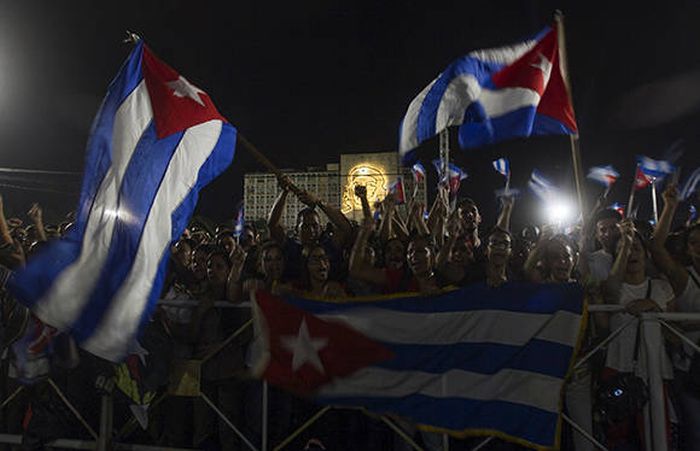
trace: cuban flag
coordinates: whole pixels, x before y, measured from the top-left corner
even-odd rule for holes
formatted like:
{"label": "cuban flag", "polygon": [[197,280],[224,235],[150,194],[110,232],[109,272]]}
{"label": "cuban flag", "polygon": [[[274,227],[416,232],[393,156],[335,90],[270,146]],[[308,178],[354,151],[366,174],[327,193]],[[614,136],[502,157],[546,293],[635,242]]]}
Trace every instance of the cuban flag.
{"label": "cuban flag", "polygon": [[473,51],[452,63],[411,102],[401,124],[399,149],[404,163],[416,159],[414,149],[449,126],[460,126],[459,141],[462,148],[474,148],[513,138],[535,135],[564,134],[577,134],[577,126],[560,64],[556,28],[547,27],[529,40],[510,46]]}
{"label": "cuban flag", "polygon": [[403,178],[399,176],[395,182],[391,183],[388,189],[390,195],[393,195],[396,203],[398,205],[404,204],[406,199],[405,194],[403,182]]}
{"label": "cuban flag", "polygon": [[616,211],[620,214],[621,218],[625,216],[625,207],[621,204],[617,202],[616,202],[611,205],[608,208],[612,209]]}
{"label": "cuban flag", "polygon": [[587,176],[588,178],[597,182],[607,187],[609,187],[613,185],[619,177],[619,173],[615,170],[613,166],[609,165],[604,167],[591,167]]}
{"label": "cuban flag", "polygon": [[693,193],[697,192],[700,184],[700,168],[697,168],[688,178],[685,183],[682,190],[680,195],[683,200],[688,200],[693,194]]}
{"label": "cuban flag", "polygon": [[128,353],[153,310],[163,284],[170,246],[183,232],[196,204],[199,190],[216,177],[232,162],[236,140],[236,130],[220,114],[207,94],[157,58],[143,42],[138,42],[111,85],[94,122],[88,143],[84,177],[74,226],[65,239],[51,243],[10,280],[12,292],[44,322],[62,331],[69,331],[84,349],[107,360],[118,361]]}
{"label": "cuban flag", "polygon": [[646,174],[638,164],[635,174],[635,184],[634,186],[635,190],[639,190],[645,188],[650,185],[654,181],[654,177]]}
{"label": "cuban flag", "polygon": [[545,202],[551,201],[557,195],[557,189],[553,183],[546,178],[536,169],[532,171],[530,179],[528,182],[528,186],[535,195]]}
{"label": "cuban flag", "polygon": [[424,166],[419,162],[416,162],[412,167],[412,173],[416,184],[418,184],[425,180],[426,176],[426,171]]}
{"label": "cuban flag", "polygon": [[443,158],[433,159],[432,163],[435,168],[441,183],[445,183],[449,186],[450,194],[454,196],[458,192],[461,185],[461,181],[468,178],[468,173],[458,166],[452,163],[448,163],[447,174],[443,174]]}
{"label": "cuban flag", "polygon": [[502,175],[507,178],[510,176],[510,167],[509,160],[503,157],[493,161],[492,164],[495,170]]}
{"label": "cuban flag", "polygon": [[676,167],[668,161],[662,160],[657,160],[644,156],[638,156],[638,162],[640,170],[646,175],[653,178],[662,178],[674,172]]}
{"label": "cuban flag", "polygon": [[494,290],[479,283],[432,297],[410,295],[386,297],[360,301],[327,302],[291,297],[279,298],[265,292],[256,292],[255,303],[264,351],[254,367],[256,373],[278,387],[307,396],[319,403],[336,406],[361,406],[380,414],[392,413],[410,419],[428,429],[447,431],[459,435],[483,435],[484,431],[539,447],[554,447],[558,431],[562,388],[580,336],[582,312],[582,289],[576,284],[545,284],[511,283]]}

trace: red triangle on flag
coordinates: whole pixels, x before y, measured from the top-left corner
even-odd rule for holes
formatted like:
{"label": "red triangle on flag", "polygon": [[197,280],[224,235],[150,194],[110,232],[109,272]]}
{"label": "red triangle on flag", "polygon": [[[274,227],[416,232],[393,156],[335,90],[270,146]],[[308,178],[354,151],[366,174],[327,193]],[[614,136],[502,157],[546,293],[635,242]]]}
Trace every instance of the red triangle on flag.
{"label": "red triangle on flag", "polygon": [[339,322],[323,320],[308,312],[302,310],[267,292],[257,291],[255,299],[263,326],[267,360],[262,371],[262,377],[272,384],[287,390],[304,395],[310,395],[320,387],[336,378],[346,376],[364,367],[393,358],[393,353],[384,345],[369,338],[352,328]]}
{"label": "red triangle on flag", "polygon": [[149,94],[152,106],[157,137],[160,139],[199,124],[216,119],[227,122],[219,113],[208,94],[201,90],[179,74],[175,70],[159,59],[144,44],[142,60],[142,71]]}

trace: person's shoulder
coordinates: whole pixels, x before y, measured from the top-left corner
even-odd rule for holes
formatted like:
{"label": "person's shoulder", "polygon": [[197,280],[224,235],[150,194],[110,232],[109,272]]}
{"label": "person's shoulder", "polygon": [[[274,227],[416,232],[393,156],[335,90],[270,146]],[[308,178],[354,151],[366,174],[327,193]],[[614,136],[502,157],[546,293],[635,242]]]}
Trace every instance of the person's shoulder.
{"label": "person's shoulder", "polygon": [[658,294],[664,299],[671,299],[675,297],[673,289],[670,283],[666,279],[662,278],[656,278],[652,279],[652,283]]}

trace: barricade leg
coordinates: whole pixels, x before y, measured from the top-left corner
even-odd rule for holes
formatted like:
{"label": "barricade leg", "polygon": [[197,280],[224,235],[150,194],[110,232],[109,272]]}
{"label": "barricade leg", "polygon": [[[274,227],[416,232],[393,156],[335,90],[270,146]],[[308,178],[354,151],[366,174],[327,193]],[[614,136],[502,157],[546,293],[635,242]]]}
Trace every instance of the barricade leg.
{"label": "barricade leg", "polygon": [[662,374],[662,363],[661,356],[664,351],[663,340],[661,333],[661,327],[656,319],[643,316],[641,331],[641,335],[646,353],[647,371],[649,382],[650,401],[649,404],[649,419],[648,428],[651,433],[651,442],[649,448],[655,451],[665,451],[668,449],[666,428],[667,418],[666,420],[665,398]]}
{"label": "barricade leg", "polygon": [[268,441],[268,386],[267,381],[263,381],[262,386],[262,416],[261,439],[261,451],[267,451]]}
{"label": "barricade leg", "polygon": [[106,451],[111,449],[113,429],[113,399],[111,394],[103,394],[101,398],[101,404],[100,423],[99,436],[97,440],[97,451]]}

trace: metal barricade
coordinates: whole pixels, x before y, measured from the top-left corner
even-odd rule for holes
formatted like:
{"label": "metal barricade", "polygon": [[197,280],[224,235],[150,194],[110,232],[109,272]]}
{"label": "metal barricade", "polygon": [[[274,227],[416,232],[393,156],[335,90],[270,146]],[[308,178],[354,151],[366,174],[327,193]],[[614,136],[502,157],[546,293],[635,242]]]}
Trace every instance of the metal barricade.
{"label": "metal barricade", "polygon": [[[605,349],[624,329],[640,322],[640,333],[645,346],[640,350],[646,353],[647,373],[650,399],[645,408],[645,425],[646,441],[652,451],[666,451],[666,415],[661,364],[653,347],[664,340],[660,332],[664,327],[697,352],[700,352],[700,347],[670,323],[700,320],[700,313],[643,313],[625,323],[606,337],[603,341],[577,360],[574,369],[584,366],[596,353]],[[124,439],[137,427],[137,420],[133,416],[117,431],[113,431],[113,399],[111,394],[103,394],[101,404],[99,431],[95,431],[51,378],[46,382],[94,440],[62,438],[53,441],[46,446],[74,449],[121,450],[141,450],[145,451],[176,450],[178,448],[124,443]],[[268,386],[263,381],[261,399],[261,427],[260,448],[256,447],[251,439],[242,432],[211,399],[199,390],[182,394],[192,397],[198,397],[238,436],[248,449],[267,451],[269,447]],[[244,323],[200,361],[186,361],[180,369],[180,377],[192,377],[197,379],[197,389],[202,372],[198,371],[202,364],[213,357],[252,326],[253,319]],[[274,447],[274,451],[282,450],[313,424],[336,407],[326,406],[321,408]],[[422,449],[404,430],[387,416],[379,416],[380,420],[414,449]],[[599,449],[608,449],[568,416],[562,413],[562,419]],[[615,313],[625,310],[619,305],[592,305],[587,309],[592,313]],[[21,443],[22,436],[0,433],[0,443],[17,445]],[[0,403],[0,409],[6,408],[25,388],[21,385]],[[197,301],[161,301],[162,305],[184,307],[197,305]],[[233,304],[225,301],[213,304],[218,308],[250,308],[250,303]],[[155,409],[170,394],[166,392],[151,402],[150,409]],[[492,436],[484,439],[472,449],[481,449],[493,440]],[[443,439],[443,450],[449,450],[449,442],[444,434]],[[177,396],[177,387],[172,392]],[[357,409],[361,412],[366,413],[363,408]]]}

